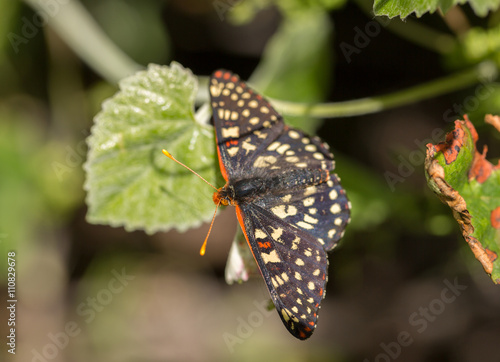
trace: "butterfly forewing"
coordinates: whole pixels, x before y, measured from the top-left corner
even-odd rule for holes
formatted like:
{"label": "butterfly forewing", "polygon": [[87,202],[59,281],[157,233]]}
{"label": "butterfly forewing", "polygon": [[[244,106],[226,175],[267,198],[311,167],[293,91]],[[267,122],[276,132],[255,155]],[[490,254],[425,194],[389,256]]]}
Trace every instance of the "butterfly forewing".
{"label": "butterfly forewing", "polygon": [[211,101],[219,155],[223,175],[234,179],[243,177],[251,171],[244,165],[251,165],[254,160],[282,131],[284,124],[280,115],[258,94],[251,89],[234,74],[224,71],[215,71],[211,79],[210,86]]}

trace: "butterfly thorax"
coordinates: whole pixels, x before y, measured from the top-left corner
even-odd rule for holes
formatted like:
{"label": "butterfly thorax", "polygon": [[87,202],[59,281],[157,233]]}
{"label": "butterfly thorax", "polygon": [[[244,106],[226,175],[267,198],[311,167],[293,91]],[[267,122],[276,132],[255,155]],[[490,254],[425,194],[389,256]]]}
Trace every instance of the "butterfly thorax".
{"label": "butterfly thorax", "polygon": [[270,176],[248,178],[235,181],[229,180],[227,184],[214,193],[213,197],[214,203],[225,205],[242,205],[253,202],[257,199],[264,197],[270,194],[277,195],[320,184],[329,180],[329,171],[321,169],[295,169],[286,171],[278,175]]}

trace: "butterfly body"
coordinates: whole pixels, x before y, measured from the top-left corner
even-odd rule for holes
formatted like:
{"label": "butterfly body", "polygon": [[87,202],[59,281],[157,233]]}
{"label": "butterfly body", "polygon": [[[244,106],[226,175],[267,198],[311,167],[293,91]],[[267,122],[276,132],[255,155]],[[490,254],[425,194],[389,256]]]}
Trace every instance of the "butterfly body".
{"label": "butterfly body", "polygon": [[298,189],[319,184],[325,182],[329,179],[329,174],[326,170],[312,169],[299,169],[297,170],[290,170],[278,175],[267,177],[256,177],[234,181],[229,181],[225,186],[214,193],[214,202],[218,203],[219,198],[224,201],[220,202],[224,205],[244,205],[248,203],[255,203],[258,199],[265,203],[266,197],[270,194],[274,195],[293,192]]}
{"label": "butterfly body", "polygon": [[227,184],[214,193],[213,199],[216,204],[235,206],[238,220],[281,319],[290,333],[301,340],[310,337],[316,327],[317,315],[321,301],[325,295],[328,266],[327,252],[333,248],[341,237],[349,218],[350,205],[336,175],[330,173],[334,168],[333,156],[327,144],[316,137],[310,137],[301,131],[285,125],[282,118],[263,97],[255,92],[231,72],[220,70],[211,75],[210,90],[220,167]]}

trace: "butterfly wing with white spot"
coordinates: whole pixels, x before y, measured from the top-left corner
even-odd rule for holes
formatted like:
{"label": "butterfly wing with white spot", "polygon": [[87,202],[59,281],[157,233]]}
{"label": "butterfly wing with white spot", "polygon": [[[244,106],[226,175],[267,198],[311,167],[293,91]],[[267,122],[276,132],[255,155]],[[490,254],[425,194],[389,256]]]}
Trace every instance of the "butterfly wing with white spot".
{"label": "butterfly wing with white spot", "polygon": [[225,179],[239,179],[248,173],[248,165],[254,157],[262,152],[281,132],[284,127],[284,123],[281,117],[262,96],[256,93],[250,88],[236,75],[228,71],[220,70],[214,72],[210,80],[210,94],[220,162],[222,173]]}
{"label": "butterfly wing with white spot", "polygon": [[328,262],[326,252],[313,235],[293,227],[286,222],[266,210],[254,205],[236,206],[238,217],[245,221],[242,228],[281,319],[291,334],[300,339],[305,339],[311,336],[316,326],[319,305],[325,294]]}
{"label": "butterfly wing with white spot", "polygon": [[[350,220],[350,204],[336,174],[332,174],[328,181],[315,186],[311,186],[297,190],[282,190],[280,194],[269,195],[264,199],[254,201],[257,205],[265,207],[269,210],[276,216],[282,218],[285,222],[290,224],[307,232],[316,238],[326,251],[331,250],[337,243],[343,235],[345,229]],[[283,212],[285,206],[287,210],[293,210],[293,212]]]}

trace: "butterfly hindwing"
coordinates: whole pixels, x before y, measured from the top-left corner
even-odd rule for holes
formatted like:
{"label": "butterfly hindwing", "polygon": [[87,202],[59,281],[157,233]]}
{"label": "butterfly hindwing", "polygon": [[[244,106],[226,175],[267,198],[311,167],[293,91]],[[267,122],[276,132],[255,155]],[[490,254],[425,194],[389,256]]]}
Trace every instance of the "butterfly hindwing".
{"label": "butterfly hindwing", "polygon": [[287,223],[266,210],[254,205],[249,206],[237,207],[239,215],[244,221],[244,232],[280,317],[291,334],[300,339],[307,339],[315,329],[320,302],[324,296],[327,277],[327,268],[328,264],[326,252],[313,236],[306,232],[292,227]]}
{"label": "butterfly hindwing", "polygon": [[313,235],[326,251],[331,250],[343,235],[346,226],[350,219],[350,204],[346,197],[344,189],[341,186],[336,175],[332,174],[327,182],[297,190],[283,190],[279,193],[268,195],[265,200],[256,200],[256,204],[260,205],[265,203],[265,207],[271,211],[276,217],[281,217],[284,221]]}

